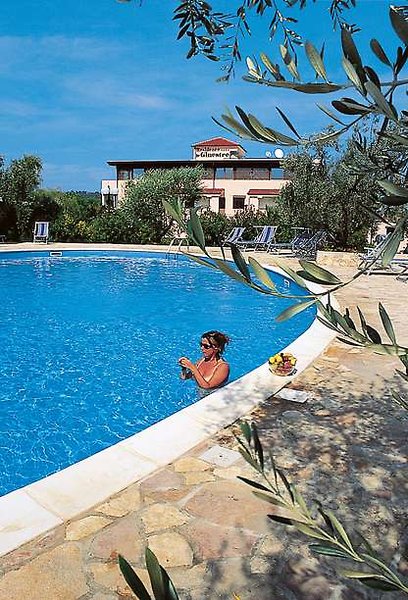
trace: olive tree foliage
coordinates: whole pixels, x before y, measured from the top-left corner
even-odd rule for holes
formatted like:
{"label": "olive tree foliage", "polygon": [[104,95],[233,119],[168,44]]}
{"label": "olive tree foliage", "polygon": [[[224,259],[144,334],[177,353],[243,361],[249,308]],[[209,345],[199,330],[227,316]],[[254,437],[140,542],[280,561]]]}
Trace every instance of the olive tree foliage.
{"label": "olive tree foliage", "polygon": [[145,172],[137,181],[130,181],[127,185],[125,198],[120,210],[126,221],[133,231],[136,243],[161,243],[169,233],[172,227],[172,222],[169,218],[164,208],[163,201],[167,201],[175,204],[182,210],[198,205],[202,196],[200,184],[202,177],[202,169],[198,167],[183,167],[168,170],[154,169]]}
{"label": "olive tree foliage", "polygon": [[21,158],[12,160],[7,166],[2,158],[0,164],[0,196],[2,200],[1,214],[5,220],[5,226],[14,231],[14,235],[20,239],[24,239],[29,238],[32,234],[33,216],[36,200],[35,192],[39,187],[41,181],[42,163],[41,158],[30,155],[26,155]]}
{"label": "olive tree foliage", "polygon": [[[344,249],[361,249],[366,245],[368,232],[379,219],[374,214],[377,192],[375,183],[371,177],[350,176],[347,166],[354,153],[353,144],[351,141],[342,156],[333,155],[333,149],[327,145],[313,144],[290,155],[285,160],[285,171],[291,181],[280,191],[279,202],[280,212],[286,223],[286,228],[295,227],[307,227],[314,230],[324,229],[330,232],[336,242],[336,247]],[[360,210],[362,205],[371,210],[368,212]]]}

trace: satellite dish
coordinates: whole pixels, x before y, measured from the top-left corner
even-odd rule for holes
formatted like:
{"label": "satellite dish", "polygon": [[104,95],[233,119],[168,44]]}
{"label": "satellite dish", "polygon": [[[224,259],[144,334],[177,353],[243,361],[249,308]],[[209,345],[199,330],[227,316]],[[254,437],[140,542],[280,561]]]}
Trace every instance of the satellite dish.
{"label": "satellite dish", "polygon": [[272,157],[272,153],[270,151],[266,151],[265,154],[266,157],[268,158]]}
{"label": "satellite dish", "polygon": [[284,154],[283,150],[281,148],[277,148],[276,150],[275,148],[274,155],[275,157],[281,159],[279,158],[283,158]]}

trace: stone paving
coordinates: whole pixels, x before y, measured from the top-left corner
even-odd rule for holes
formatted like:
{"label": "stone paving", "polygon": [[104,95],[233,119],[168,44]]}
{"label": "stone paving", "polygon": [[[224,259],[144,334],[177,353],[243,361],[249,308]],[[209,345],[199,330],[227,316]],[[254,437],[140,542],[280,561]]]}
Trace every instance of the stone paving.
{"label": "stone paving", "polygon": [[[252,470],[238,454],[233,425],[137,485],[132,486],[86,513],[0,559],[0,600],[112,600],[134,598],[116,566],[118,553],[123,554],[133,565],[143,581],[148,581],[143,558],[146,544],[154,551],[168,571],[183,599],[200,600],[213,598],[232,599],[235,592],[243,600],[361,600],[382,598],[381,594],[362,587],[336,575],[333,560],[318,560],[312,556],[300,536],[267,519],[270,506],[253,496],[249,487],[237,480],[237,475],[253,476]],[[272,398],[246,417],[256,421],[266,447],[271,447],[278,463],[297,484],[308,500],[319,498],[327,508],[332,508],[348,527],[360,529],[383,554],[404,572],[408,574],[407,493],[407,415],[391,401],[390,387],[401,385],[393,374],[398,361],[369,354],[334,341],[320,358],[293,382],[292,387],[308,391],[310,398],[305,404],[295,404]],[[408,345],[408,324],[406,318],[406,300],[408,285],[389,276],[375,275],[362,278],[336,296],[343,306],[360,305],[372,325],[379,321],[375,305],[380,299],[395,320],[401,344]],[[350,275],[352,270],[341,267],[333,270],[342,277]],[[388,598],[403,598],[401,594],[388,594]]]}

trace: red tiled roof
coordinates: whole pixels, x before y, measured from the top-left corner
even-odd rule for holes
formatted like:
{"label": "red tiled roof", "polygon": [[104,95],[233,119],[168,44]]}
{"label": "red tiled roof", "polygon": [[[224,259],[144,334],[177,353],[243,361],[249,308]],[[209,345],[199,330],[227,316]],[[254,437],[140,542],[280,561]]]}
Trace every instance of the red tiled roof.
{"label": "red tiled roof", "polygon": [[225,193],[225,189],[223,188],[204,188],[202,191],[203,194],[220,195],[224,195]]}
{"label": "red tiled roof", "polygon": [[271,196],[272,195],[278,195],[280,191],[280,189],[251,189],[248,191],[248,195],[267,195]]}
{"label": "red tiled roof", "polygon": [[243,148],[238,142],[234,142],[222,137],[217,137],[206,140],[193,144],[193,147],[209,146],[218,147],[238,147],[236,146]]}

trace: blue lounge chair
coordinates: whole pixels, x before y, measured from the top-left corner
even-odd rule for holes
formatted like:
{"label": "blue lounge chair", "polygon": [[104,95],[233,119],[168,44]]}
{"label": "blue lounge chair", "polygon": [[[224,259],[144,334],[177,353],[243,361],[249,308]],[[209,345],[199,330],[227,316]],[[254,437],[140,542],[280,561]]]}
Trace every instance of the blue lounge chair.
{"label": "blue lounge chair", "polygon": [[236,246],[241,250],[268,251],[273,243],[276,241],[275,237],[277,229],[277,226],[257,226],[255,227],[261,231],[257,235],[253,240],[241,240],[236,242]]}
{"label": "blue lounge chair", "polygon": [[300,228],[294,227],[295,233],[290,241],[286,242],[274,243],[270,245],[269,251],[272,252],[283,250],[290,250],[293,254],[299,248],[308,240],[314,235],[309,229],[305,228]]}
{"label": "blue lounge chair", "polygon": [[34,230],[33,235],[33,242],[39,242],[48,243],[49,229],[49,222],[35,222]]}
{"label": "blue lounge chair", "polygon": [[318,230],[317,232],[300,244],[298,246],[294,251],[294,256],[301,259],[310,260],[316,260],[317,256],[317,252],[320,246],[330,237],[335,238],[325,230]]}
{"label": "blue lounge chair", "polygon": [[232,243],[237,243],[242,237],[245,227],[234,227],[222,243],[222,247],[228,245]]}

